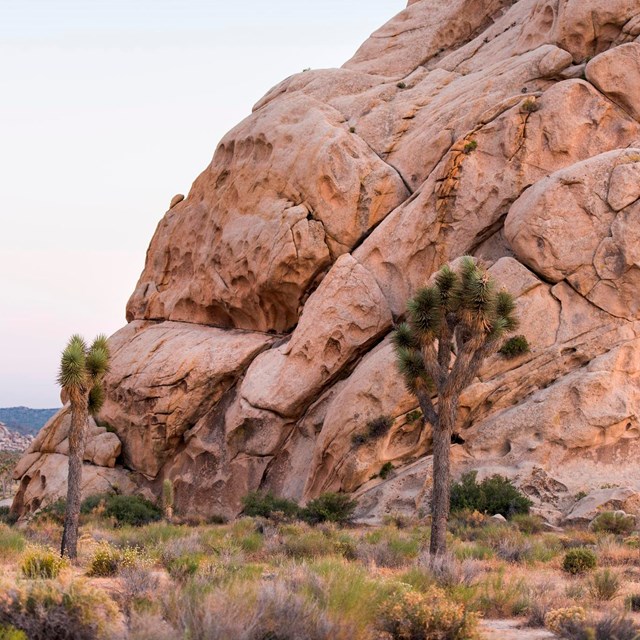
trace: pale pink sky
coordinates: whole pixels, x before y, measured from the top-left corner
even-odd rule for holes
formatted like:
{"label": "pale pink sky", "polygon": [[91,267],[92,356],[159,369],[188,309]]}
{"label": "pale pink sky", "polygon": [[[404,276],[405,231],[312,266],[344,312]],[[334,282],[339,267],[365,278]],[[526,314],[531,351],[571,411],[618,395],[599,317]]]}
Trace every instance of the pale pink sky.
{"label": "pale pink sky", "polygon": [[208,164],[217,143],[224,133],[249,113],[252,105],[276,82],[303,69],[340,66],[369,34],[406,6],[406,0],[247,0],[241,3],[216,0],[0,0],[0,172],[2,187],[0,214],[0,406],[55,407],[59,402],[55,379],[60,352],[69,335],[78,331],[90,339],[98,332],[110,334],[125,324],[125,305],[143,266],[145,252],[156,226],[174,193],[187,193],[193,180]]}

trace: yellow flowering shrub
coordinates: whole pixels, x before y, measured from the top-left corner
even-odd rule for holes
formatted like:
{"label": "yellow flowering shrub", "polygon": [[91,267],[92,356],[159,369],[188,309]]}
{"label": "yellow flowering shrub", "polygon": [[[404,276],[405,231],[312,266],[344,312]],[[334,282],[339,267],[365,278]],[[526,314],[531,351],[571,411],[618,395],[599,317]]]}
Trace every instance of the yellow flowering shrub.
{"label": "yellow flowering shrub", "polygon": [[562,608],[549,611],[545,616],[544,621],[545,626],[551,631],[555,633],[560,633],[564,625],[569,622],[582,622],[586,620],[586,612],[584,608],[577,606]]}
{"label": "yellow flowering shrub", "polygon": [[401,590],[383,605],[380,612],[380,623],[383,630],[389,633],[394,640],[417,640],[425,638],[432,640],[468,640],[476,638],[477,616],[466,610],[463,604],[452,601],[443,590],[435,586],[431,586],[424,592]]}

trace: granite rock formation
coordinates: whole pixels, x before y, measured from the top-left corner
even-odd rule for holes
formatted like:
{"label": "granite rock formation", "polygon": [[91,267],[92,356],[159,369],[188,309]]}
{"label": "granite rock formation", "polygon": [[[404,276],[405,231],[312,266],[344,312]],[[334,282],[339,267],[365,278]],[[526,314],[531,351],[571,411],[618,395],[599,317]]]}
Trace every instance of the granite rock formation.
{"label": "granite rock formation", "polygon": [[[144,270],[127,307],[128,325],[112,337],[112,370],[107,379],[108,401],[98,419],[120,442],[92,430],[87,469],[113,483],[135,482],[138,491],[158,495],[164,477],[174,481],[178,514],[235,516],[246,491],[261,487],[303,501],[331,489],[358,493],[363,519],[429,503],[430,434],[415,416],[416,404],[396,374],[389,335],[409,296],[443,264],[467,253],[484,260],[495,277],[518,296],[519,314],[532,351],[511,360],[493,356],[463,397],[453,469],[506,474],[517,482],[551,520],[559,520],[575,508],[575,494],[613,485],[633,494],[640,489],[640,420],[640,297],[640,0],[412,0],[406,9],[370,37],[343,68],[303,72],[284,80],[257,103],[252,114],[226,136],[184,200],[175,197],[152,239]],[[20,465],[21,489],[13,508],[26,513],[56,495],[42,471],[64,459],[63,418],[57,416]],[[351,436],[383,414],[393,417],[393,428],[380,440],[355,447]],[[387,461],[397,468],[388,480],[373,478]]]}

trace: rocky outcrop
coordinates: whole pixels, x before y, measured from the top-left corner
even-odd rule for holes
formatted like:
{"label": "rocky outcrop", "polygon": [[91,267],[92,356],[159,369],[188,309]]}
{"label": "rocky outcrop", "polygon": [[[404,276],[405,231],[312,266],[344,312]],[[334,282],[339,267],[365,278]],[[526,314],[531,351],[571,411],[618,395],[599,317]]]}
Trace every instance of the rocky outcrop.
{"label": "rocky outcrop", "polygon": [[[640,450],[640,337],[638,320],[640,181],[640,0],[454,0],[446,4],[417,0],[373,35],[343,68],[305,72],[282,81],[257,103],[252,114],[222,139],[211,162],[183,201],[174,197],[151,242],[145,268],[127,307],[128,325],[112,337],[113,363],[107,381],[108,401],[97,420],[120,439],[117,473],[133,472],[139,490],[158,494],[164,477],[175,483],[177,513],[207,516],[237,514],[243,494],[260,486],[303,501],[328,490],[356,491],[362,518],[375,521],[384,511],[426,509],[430,491],[430,437],[396,371],[388,333],[404,312],[407,299],[444,263],[469,253],[486,262],[495,278],[517,296],[519,313],[532,351],[511,360],[495,355],[463,395],[453,454],[455,472],[503,473],[514,479],[550,520],[559,521],[574,508],[575,496],[613,483],[632,492],[640,490],[640,475],[633,461]],[[22,486],[16,502],[24,512],[52,496],[37,470],[64,453],[61,421],[48,436],[51,443],[28,454],[21,465]],[[392,428],[380,439],[355,445],[351,437],[382,414],[392,417]],[[101,473],[107,468],[95,445],[90,465]],[[386,481],[376,476],[388,461],[396,468]]]}
{"label": "rocky outcrop", "polygon": [[25,451],[31,443],[33,439],[31,436],[26,436],[19,433],[8,428],[4,423],[0,422],[0,451],[19,452]]}

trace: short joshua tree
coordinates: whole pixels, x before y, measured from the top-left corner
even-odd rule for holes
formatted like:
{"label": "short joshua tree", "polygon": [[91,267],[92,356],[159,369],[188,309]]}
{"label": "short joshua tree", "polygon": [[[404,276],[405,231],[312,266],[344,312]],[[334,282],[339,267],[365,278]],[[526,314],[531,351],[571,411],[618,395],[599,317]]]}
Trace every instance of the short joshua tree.
{"label": "short joshua tree", "polygon": [[394,339],[398,365],[408,388],[417,398],[425,421],[431,424],[433,435],[433,485],[430,553],[433,558],[446,552],[446,534],[450,503],[450,447],[457,416],[460,395],[476,376],[483,361],[501,347],[504,336],[516,329],[515,304],[511,293],[498,290],[498,286],[488,273],[470,257],[464,257],[456,271],[445,265],[437,274],[433,285],[420,289],[407,305],[407,321],[396,328]]}
{"label": "short joshua tree", "polygon": [[68,396],[71,408],[71,424],[69,432],[69,463],[66,507],[61,549],[61,554],[75,559],[77,555],[78,526],[81,500],[82,468],[84,455],[89,414],[96,414],[103,404],[104,398],[103,379],[108,370],[110,355],[106,335],[97,336],[89,348],[79,335],[72,335],[62,355],[58,379],[59,383]]}

